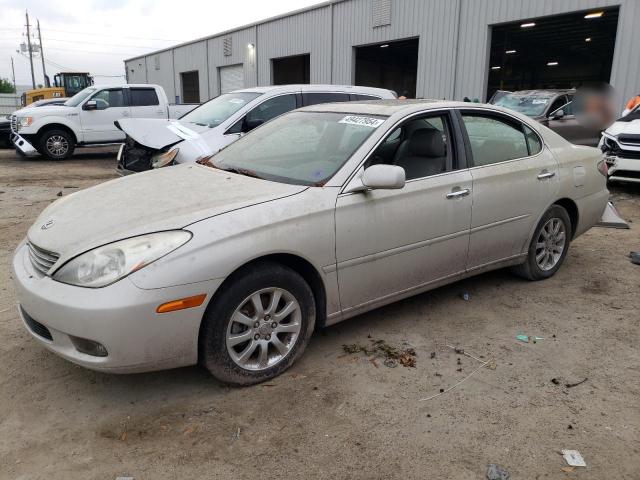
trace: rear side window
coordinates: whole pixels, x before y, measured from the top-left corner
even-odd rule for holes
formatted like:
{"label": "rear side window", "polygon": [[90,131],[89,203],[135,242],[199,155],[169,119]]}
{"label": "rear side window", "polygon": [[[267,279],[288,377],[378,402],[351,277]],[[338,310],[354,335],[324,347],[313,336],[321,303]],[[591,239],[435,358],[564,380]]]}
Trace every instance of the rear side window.
{"label": "rear side window", "polygon": [[320,92],[316,93],[302,93],[303,102],[303,106],[307,106],[326,103],[339,102],[346,102],[350,100],[349,94],[340,93],[326,92]]}
{"label": "rear side window", "polygon": [[134,107],[139,106],[150,106],[159,105],[159,100],[155,89],[141,88],[130,88],[130,106]]}
{"label": "rear side window", "polygon": [[497,163],[529,156],[529,151],[526,138],[520,123],[508,120],[503,120],[490,116],[463,113],[462,117],[470,143],[474,166],[481,166]]}
{"label": "rear side window", "polygon": [[539,136],[531,129],[525,125],[524,130],[529,151],[529,155],[535,155],[542,150],[542,143]]}

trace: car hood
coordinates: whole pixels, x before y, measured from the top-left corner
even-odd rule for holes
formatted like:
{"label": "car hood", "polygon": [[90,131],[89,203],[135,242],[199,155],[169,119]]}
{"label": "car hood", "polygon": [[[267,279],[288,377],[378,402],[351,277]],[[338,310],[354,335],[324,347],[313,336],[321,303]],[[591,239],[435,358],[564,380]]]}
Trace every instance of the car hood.
{"label": "car hood", "polygon": [[610,135],[614,136],[618,136],[620,134],[640,134],[640,119],[636,119],[631,121],[617,121],[607,128],[605,132]]}
{"label": "car hood", "polygon": [[70,112],[71,108],[59,105],[50,105],[52,106],[32,107],[26,107],[16,111],[13,114],[17,116],[36,116],[40,117],[49,116],[56,116],[65,115]]}
{"label": "car hood", "polygon": [[176,120],[156,119],[147,119],[133,118],[131,119],[120,119],[114,123],[122,131],[141,145],[154,149],[161,149],[167,146],[175,144],[183,140],[197,140],[202,138],[200,134],[206,131],[211,131],[210,127],[189,123],[183,123]]}
{"label": "car hood", "polygon": [[154,170],[109,181],[94,187],[71,194],[53,203],[43,211],[28,231],[27,239],[39,247],[59,254],[61,262],[98,246],[129,237],[164,230],[179,229],[206,218],[303,192],[308,187],[273,182],[235,174],[197,164],[188,164]]}

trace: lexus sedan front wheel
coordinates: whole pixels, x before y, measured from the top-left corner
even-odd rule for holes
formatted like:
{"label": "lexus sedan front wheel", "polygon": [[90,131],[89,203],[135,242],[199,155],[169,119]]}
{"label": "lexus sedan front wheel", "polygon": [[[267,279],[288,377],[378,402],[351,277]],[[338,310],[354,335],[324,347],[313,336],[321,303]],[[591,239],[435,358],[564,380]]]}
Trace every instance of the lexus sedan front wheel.
{"label": "lexus sedan front wheel", "polygon": [[275,377],[290,367],[303,352],[313,331],[315,323],[315,305],[313,293],[303,278],[293,270],[276,263],[264,262],[246,268],[233,275],[215,296],[204,316],[199,343],[200,361],[214,377],[223,382],[238,385],[250,385]]}

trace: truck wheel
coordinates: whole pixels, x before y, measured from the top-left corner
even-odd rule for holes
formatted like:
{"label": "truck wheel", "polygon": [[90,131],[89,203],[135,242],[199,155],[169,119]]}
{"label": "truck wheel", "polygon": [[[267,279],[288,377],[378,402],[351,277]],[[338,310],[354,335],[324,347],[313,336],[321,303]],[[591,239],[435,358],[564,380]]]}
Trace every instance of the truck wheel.
{"label": "truck wheel", "polygon": [[63,130],[52,129],[45,132],[40,136],[39,143],[39,151],[45,156],[53,160],[60,160],[68,158],[72,155],[75,147],[74,139],[69,133]]}
{"label": "truck wheel", "polygon": [[279,375],[294,363],[302,354],[314,329],[315,319],[315,304],[312,290],[300,275],[287,267],[271,262],[264,262],[249,267],[234,274],[227,285],[222,287],[206,310],[200,332],[199,345],[200,361],[214,377],[223,382],[235,385],[249,385],[259,383]]}

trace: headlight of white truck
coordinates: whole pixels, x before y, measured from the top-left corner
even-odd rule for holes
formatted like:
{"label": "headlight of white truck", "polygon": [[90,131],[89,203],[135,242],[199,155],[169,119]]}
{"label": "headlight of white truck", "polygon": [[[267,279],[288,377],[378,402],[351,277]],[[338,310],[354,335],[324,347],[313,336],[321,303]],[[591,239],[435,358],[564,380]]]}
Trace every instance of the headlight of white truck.
{"label": "headlight of white truck", "polygon": [[166,255],[189,241],[192,236],[190,232],[183,230],[176,230],[149,234],[130,238],[102,246],[86,252],[71,260],[53,274],[53,279],[60,282],[83,287],[96,288],[107,286],[144,267]]}
{"label": "headlight of white truck", "polygon": [[28,116],[26,117],[17,117],[17,125],[18,129],[30,126],[33,122],[33,117]]}

